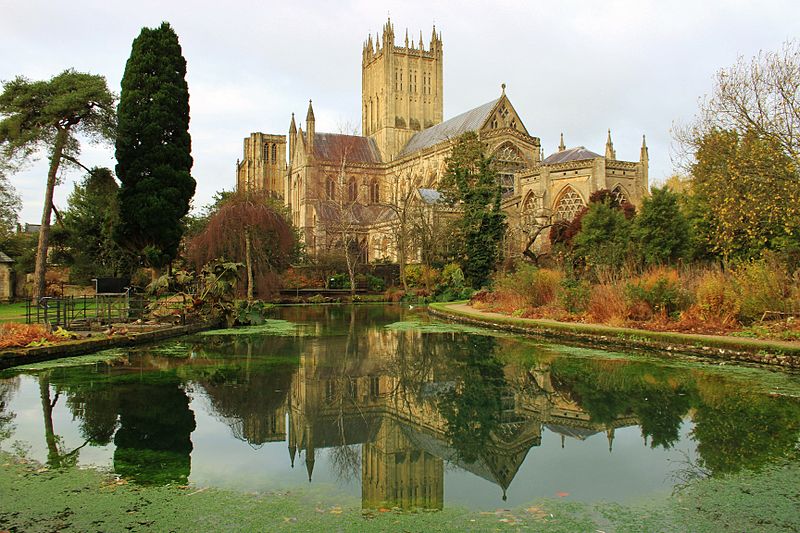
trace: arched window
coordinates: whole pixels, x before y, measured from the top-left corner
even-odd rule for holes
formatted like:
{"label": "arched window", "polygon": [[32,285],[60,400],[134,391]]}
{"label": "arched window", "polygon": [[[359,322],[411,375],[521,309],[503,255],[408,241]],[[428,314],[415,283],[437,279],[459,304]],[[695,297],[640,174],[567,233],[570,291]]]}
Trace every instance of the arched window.
{"label": "arched window", "polygon": [[271,161],[274,162],[272,163],[277,162],[277,146],[276,144],[272,144],[271,151]]}
{"label": "arched window", "polygon": [[554,216],[555,220],[572,221],[577,213],[586,205],[580,195],[573,188],[568,186],[563,191],[554,207]]}
{"label": "arched window", "polygon": [[377,179],[372,179],[370,183],[369,189],[370,199],[370,203],[375,204],[380,203],[380,195],[379,184]]}
{"label": "arched window", "polygon": [[328,200],[334,200],[336,195],[336,185],[333,179],[329,177],[326,181],[326,194]]}
{"label": "arched window", "polygon": [[357,182],[355,178],[350,178],[347,185],[347,197],[349,202],[355,202],[357,199]]}
{"label": "arched window", "polygon": [[541,208],[541,201],[535,194],[529,193],[523,203],[522,212],[522,223],[524,228],[530,228],[536,223],[536,216],[540,214]]}
{"label": "arched window", "polygon": [[263,159],[267,161],[269,161],[269,143],[265,143],[263,147]]}
{"label": "arched window", "polygon": [[503,197],[513,194],[514,186],[514,175],[518,172],[524,169],[527,165],[519,149],[513,143],[507,142],[499,147],[494,153],[492,157],[492,161],[502,188]]}
{"label": "arched window", "polygon": [[625,203],[629,203],[629,199],[620,185],[618,185],[612,190],[611,195],[613,200],[617,205],[621,205]]}

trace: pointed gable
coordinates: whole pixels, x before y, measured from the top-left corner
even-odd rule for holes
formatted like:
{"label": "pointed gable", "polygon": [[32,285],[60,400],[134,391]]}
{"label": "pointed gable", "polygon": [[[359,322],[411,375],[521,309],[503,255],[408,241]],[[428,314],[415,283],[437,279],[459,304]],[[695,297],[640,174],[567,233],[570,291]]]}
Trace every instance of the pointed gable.
{"label": "pointed gable", "polygon": [[515,110],[506,96],[502,95],[501,97],[486,103],[413,135],[397,157],[403,157],[456,138],[468,132],[486,132],[502,128],[513,128],[528,135],[527,130]]}
{"label": "pointed gable", "polygon": [[497,129],[510,128],[521,132],[527,135],[529,135],[521,119],[508,98],[504,94],[501,98],[497,100],[491,112],[482,125],[480,129],[481,132],[490,132]]}
{"label": "pointed gable", "polygon": [[496,99],[415,134],[411,138],[397,157],[403,157],[449,140],[454,139],[469,131],[479,131],[491,114],[497,104],[502,99]]}

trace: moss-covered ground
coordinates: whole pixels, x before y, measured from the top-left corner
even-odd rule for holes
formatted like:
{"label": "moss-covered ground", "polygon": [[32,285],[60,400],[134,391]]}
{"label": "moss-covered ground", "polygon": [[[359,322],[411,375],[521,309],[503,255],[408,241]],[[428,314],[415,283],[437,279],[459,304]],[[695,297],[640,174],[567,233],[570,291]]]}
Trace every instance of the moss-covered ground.
{"label": "moss-covered ground", "polygon": [[189,486],[139,486],[91,469],[50,470],[39,464],[0,454],[0,530],[17,531],[397,531],[451,531],[648,532],[665,531],[720,532],[733,531],[788,532],[800,530],[800,464],[792,461],[757,472],[744,472],[724,478],[694,481],[671,497],[631,506],[616,504],[581,504],[566,499],[537,501],[517,508],[478,512],[452,506],[440,511],[411,512],[394,509],[362,510],[357,499],[335,502],[313,490],[290,492],[246,493]]}

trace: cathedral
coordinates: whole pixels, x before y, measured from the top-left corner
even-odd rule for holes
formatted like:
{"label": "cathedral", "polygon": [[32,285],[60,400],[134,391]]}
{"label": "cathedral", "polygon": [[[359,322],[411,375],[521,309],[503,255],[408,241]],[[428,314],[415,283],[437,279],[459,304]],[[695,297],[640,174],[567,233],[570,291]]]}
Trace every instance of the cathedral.
{"label": "cathedral", "polygon": [[[410,200],[434,207],[440,196],[435,188],[446,171],[446,161],[456,138],[470,131],[478,135],[494,164],[503,192],[503,210],[508,216],[507,248],[510,254],[521,254],[538,228],[558,220],[571,220],[596,190],[609,189],[617,197],[638,206],[648,190],[648,155],[644,137],[638,162],[617,159],[609,130],[603,155],[581,146],[567,148],[562,135],[558,151],[545,157],[539,138],[530,134],[502,87],[499,97],[445,120],[443,114],[443,40],[434,27],[429,41],[424,44],[421,32],[417,43],[406,34],[404,44],[397,45],[393,25],[389,19],[374,40],[370,34],[362,49],[362,113],[361,136],[351,132],[324,133],[316,131],[312,101],[308,106],[304,124],[299,124],[292,113],[288,135],[255,133],[244,139],[244,156],[237,164],[237,190],[263,190],[285,202],[311,256],[342,248],[341,234],[354,235],[362,261],[397,260],[397,223]],[[541,235],[535,246],[543,246]]]}

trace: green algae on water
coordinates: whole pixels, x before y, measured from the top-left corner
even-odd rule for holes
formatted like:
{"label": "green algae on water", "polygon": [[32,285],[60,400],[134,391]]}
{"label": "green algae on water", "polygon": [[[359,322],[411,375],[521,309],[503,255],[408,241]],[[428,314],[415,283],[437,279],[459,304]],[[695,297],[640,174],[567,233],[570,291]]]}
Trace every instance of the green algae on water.
{"label": "green algae on water", "polygon": [[508,334],[488,329],[461,324],[456,323],[438,322],[425,322],[417,320],[397,321],[383,327],[392,331],[418,331],[422,333],[464,333],[495,337],[508,336]]}
{"label": "green algae on water", "polygon": [[305,336],[304,325],[290,322],[285,320],[273,319],[266,319],[263,324],[251,326],[221,329],[205,331],[200,333],[201,336],[216,336],[220,335],[225,336],[241,335],[248,336],[266,335],[281,336]]}
{"label": "green algae on water", "polygon": [[44,371],[58,368],[112,363],[126,358],[128,354],[128,349],[110,349],[98,353],[80,356],[70,357],[41,362],[20,365],[4,371],[0,373],[1,375],[29,371]]}

